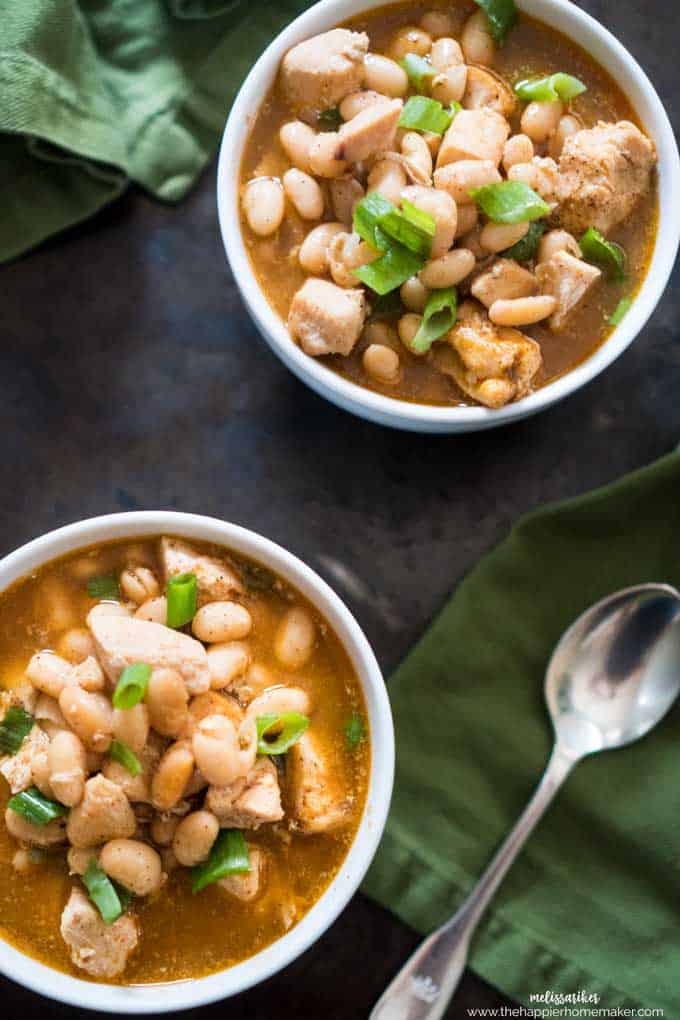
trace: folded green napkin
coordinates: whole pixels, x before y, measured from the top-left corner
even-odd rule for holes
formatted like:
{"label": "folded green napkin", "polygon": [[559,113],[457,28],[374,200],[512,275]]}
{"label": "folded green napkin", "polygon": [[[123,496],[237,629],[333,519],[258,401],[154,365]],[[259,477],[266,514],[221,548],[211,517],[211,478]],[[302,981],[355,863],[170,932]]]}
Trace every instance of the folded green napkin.
{"label": "folded green napkin", "polygon": [[279,30],[309,4],[306,0],[279,0],[274,4],[249,0],[0,0],[0,191],[3,211],[0,217],[0,262],[14,257],[58,231],[85,219],[121,194],[132,180],[162,200],[176,201],[183,197],[216,150],[231,100],[255,59]]}
{"label": "folded green napkin", "polygon": [[[543,672],[556,641],[574,618],[596,600],[617,589],[647,580],[680,584],[680,454],[675,453],[611,486],[574,500],[530,514],[469,574],[431,628],[399,669],[389,686],[396,724],[397,760],[395,795],[386,834],[364,889],[424,934],[443,921],[468,892],[532,792],[549,754],[552,733],[543,700]],[[471,968],[509,996],[529,1004],[531,994],[597,993],[600,1007],[663,1008],[667,1017],[680,1017],[680,799],[677,786],[680,763],[680,706],[676,706],[656,731],[632,746],[584,760],[568,781],[504,883],[472,946]]]}

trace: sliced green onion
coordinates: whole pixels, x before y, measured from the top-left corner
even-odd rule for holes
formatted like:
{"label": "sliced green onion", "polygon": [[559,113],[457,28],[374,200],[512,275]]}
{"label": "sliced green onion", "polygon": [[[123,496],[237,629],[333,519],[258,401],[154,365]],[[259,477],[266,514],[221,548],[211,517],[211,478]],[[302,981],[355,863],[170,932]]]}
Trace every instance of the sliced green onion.
{"label": "sliced green onion", "polygon": [[[444,134],[458,110],[446,110],[440,102],[422,95],[417,95],[409,98],[403,108],[399,121],[399,127],[414,130],[438,134]],[[460,104],[456,104],[460,109]]]}
{"label": "sliced green onion", "polygon": [[611,280],[620,281],[624,279],[625,253],[622,247],[614,242],[607,241],[597,229],[591,227],[584,233],[579,242],[583,256],[587,261],[595,264],[602,268]]}
{"label": "sliced green onion", "polygon": [[378,192],[372,192],[355,205],[353,217],[353,229],[361,238],[377,250],[384,250],[381,246],[385,242],[378,230],[378,225],[381,218],[392,211],[397,207]]}
{"label": "sliced green onion", "polygon": [[120,589],[117,579],[112,575],[92,577],[87,583],[87,589],[88,595],[92,598],[101,599],[116,600],[120,598]]}
{"label": "sliced green onion", "polygon": [[418,208],[404,198],[401,209],[394,208],[380,218],[378,225],[384,233],[416,254],[428,258],[430,253],[432,242],[436,229],[436,223],[434,217],[429,213]]}
{"label": "sliced green onion", "polygon": [[300,738],[307,729],[310,722],[309,718],[301,713],[292,712],[277,714],[265,714],[256,718],[257,736],[258,740],[257,751],[258,755],[279,755],[288,751]]}
{"label": "sliced green onion", "polygon": [[128,745],[121,741],[113,739],[110,745],[109,752],[110,758],[121,765],[134,777],[140,774],[142,767],[138,758]]}
{"label": "sliced green onion", "polygon": [[143,662],[131,664],[123,670],[118,681],[112,698],[113,706],[118,709],[130,709],[143,700],[151,674],[151,667]]}
{"label": "sliced green onion", "polygon": [[82,878],[84,884],[92,901],[98,909],[105,924],[110,925],[121,916],[124,910],[119,893],[113,883],[102,869],[98,865],[95,857],[93,855]]}
{"label": "sliced green onion", "polygon": [[434,342],[450,330],[455,323],[457,315],[457,292],[455,286],[432,291],[427,300],[420,326],[411,343],[413,350],[419,353],[427,353]]}
{"label": "sliced green onion", "polygon": [[383,295],[399,287],[408,279],[418,273],[424,264],[424,260],[400,244],[394,243],[381,257],[370,263],[353,270],[354,275],[378,294]]}
{"label": "sliced green onion", "polygon": [[16,794],[8,800],[8,807],[13,811],[34,825],[43,826],[56,819],[64,816],[67,812],[64,806],[43,796],[37,788],[31,787],[26,790]]}
{"label": "sliced green onion", "polygon": [[482,210],[493,222],[505,224],[517,223],[540,218],[550,213],[550,206],[523,181],[504,181],[499,183],[486,185],[469,190],[470,194]]}
{"label": "sliced green onion", "polygon": [[317,120],[323,130],[333,131],[337,131],[343,122],[342,117],[338,108],[334,107],[322,111],[318,116]]}
{"label": "sliced green onion", "polygon": [[408,53],[399,63],[406,72],[412,86],[418,91],[422,93],[427,86],[427,81],[437,74],[437,70],[426,59],[414,53]]}
{"label": "sliced green onion", "polygon": [[559,101],[567,102],[586,91],[586,86],[578,79],[563,72],[557,72],[547,77],[535,79],[524,79],[514,84],[514,91],[520,99],[527,101],[545,102],[550,101]]}
{"label": "sliced green onion", "polygon": [[234,874],[244,873],[251,870],[248,848],[242,833],[238,830],[221,830],[212,848],[208,860],[204,863],[192,868],[191,891],[195,893],[224,877]]}
{"label": "sliced green onion", "polygon": [[345,737],[347,745],[352,749],[365,739],[365,728],[362,716],[355,711],[350,717],[345,727]]}
{"label": "sliced green onion", "polygon": [[172,628],[179,628],[190,622],[196,614],[197,606],[197,579],[194,573],[183,573],[169,579],[166,590],[167,602],[166,625]]}
{"label": "sliced green onion", "polygon": [[485,13],[488,20],[491,33],[494,39],[501,47],[504,43],[507,33],[514,25],[517,19],[517,11],[514,0],[474,0]]}
{"label": "sliced green onion", "polygon": [[18,706],[11,706],[6,713],[0,725],[0,753],[13,755],[18,752],[25,738],[33,727],[33,717],[22,708]]}
{"label": "sliced green onion", "polygon": [[529,228],[524,237],[502,253],[502,257],[512,259],[519,262],[529,261],[535,257],[540,239],[546,229],[545,224],[539,221],[534,221],[529,224]]}
{"label": "sliced green onion", "polygon": [[624,296],[618,303],[614,311],[608,320],[609,324],[613,326],[618,326],[632,306],[634,300],[629,296]]}

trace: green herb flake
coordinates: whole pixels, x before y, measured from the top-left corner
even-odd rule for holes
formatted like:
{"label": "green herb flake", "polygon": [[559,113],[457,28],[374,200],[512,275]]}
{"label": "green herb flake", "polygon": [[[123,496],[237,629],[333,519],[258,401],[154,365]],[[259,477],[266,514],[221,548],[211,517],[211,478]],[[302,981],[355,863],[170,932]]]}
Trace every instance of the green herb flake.
{"label": "green herb flake", "polygon": [[[399,122],[399,127],[410,130],[414,130],[442,135],[447,130],[458,110],[446,110],[440,102],[422,95],[417,95],[409,98],[403,108]],[[461,104],[455,104],[459,110]]]}
{"label": "green herb flake", "polygon": [[502,257],[512,259],[518,262],[525,262],[535,258],[541,237],[546,229],[545,224],[539,221],[532,221],[525,236],[508,249],[502,252]]}
{"label": "green herb flake", "polygon": [[413,53],[408,53],[399,63],[406,72],[412,86],[420,93],[424,92],[428,86],[430,79],[436,75],[437,71],[425,58]]}
{"label": "green herb flake", "polygon": [[353,712],[346,724],[345,729],[345,738],[347,746],[352,749],[357,747],[365,738],[366,734],[363,717],[357,712]]}
{"label": "green herb flake", "polygon": [[98,909],[104,923],[109,925],[116,921],[125,911],[118,891],[113,883],[106,874],[98,865],[95,857],[93,856],[82,878],[84,884],[92,901]]}
{"label": "green herb flake", "polygon": [[0,753],[14,755],[19,751],[24,740],[31,730],[34,723],[33,717],[22,708],[18,706],[11,706],[7,711],[0,725]]}
{"label": "green herb flake", "polygon": [[497,44],[501,46],[504,44],[507,34],[517,21],[517,9],[513,0],[474,0],[486,14],[492,36]]}
{"label": "green herb flake", "polygon": [[251,870],[250,858],[246,842],[241,831],[233,829],[222,829],[211,850],[207,861],[192,868],[191,888],[193,893],[198,892],[207,886],[229,875],[245,873]]}
{"label": "green herb flake", "polygon": [[101,600],[120,600],[120,590],[118,580],[112,575],[103,575],[89,579],[87,583],[87,592],[90,597]]}
{"label": "green herb flake", "polygon": [[612,281],[619,282],[625,279],[625,253],[622,247],[614,242],[609,241],[595,228],[591,227],[584,233],[579,242],[582,254],[585,260],[600,267]]}
{"label": "green herb flake", "polygon": [[134,777],[140,774],[142,767],[139,759],[128,745],[121,741],[113,739],[110,745],[109,752],[110,758],[125,768],[130,775]]}
{"label": "green herb flake", "polygon": [[322,131],[337,131],[343,122],[342,117],[338,108],[334,107],[325,110],[320,113],[317,118],[318,123]]}
{"label": "green herb flake", "polygon": [[618,326],[624,318],[630,309],[633,303],[633,299],[629,296],[624,296],[618,303],[614,311],[608,320],[608,323],[613,326]]}

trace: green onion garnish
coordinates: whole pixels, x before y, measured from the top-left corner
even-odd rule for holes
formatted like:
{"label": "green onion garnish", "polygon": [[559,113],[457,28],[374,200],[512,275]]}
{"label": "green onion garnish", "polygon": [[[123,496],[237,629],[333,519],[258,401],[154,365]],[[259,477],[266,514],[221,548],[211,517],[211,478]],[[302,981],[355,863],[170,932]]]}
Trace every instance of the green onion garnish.
{"label": "green onion garnish", "polygon": [[607,241],[597,229],[591,227],[584,233],[579,242],[583,256],[587,261],[595,264],[602,268],[610,279],[614,281],[620,281],[624,279],[625,253],[622,247],[614,242]]}
{"label": "green onion garnish", "polygon": [[514,91],[521,100],[544,102],[561,100],[567,102],[586,91],[586,86],[578,79],[563,72],[558,72],[546,77],[537,79],[524,79],[514,84]]}
{"label": "green onion garnish", "polygon": [[141,770],[141,764],[138,758],[127,744],[121,741],[113,739],[110,745],[109,752],[110,758],[121,765],[134,777],[140,774]]}
{"label": "green onion garnish", "polygon": [[482,210],[493,222],[505,224],[517,223],[540,218],[550,213],[550,206],[523,181],[504,181],[499,183],[486,185],[471,189],[470,194]]}
{"label": "green onion garnish", "polygon": [[379,259],[353,270],[354,275],[379,295],[385,294],[401,286],[405,281],[418,273],[424,264],[423,259],[416,255],[400,244],[394,243]]}
{"label": "green onion garnish", "polygon": [[393,203],[386,199],[378,192],[372,192],[355,204],[353,216],[353,229],[361,238],[377,250],[381,250],[380,246],[384,241],[377,228],[381,218],[397,208]]}
{"label": "green onion garnish", "polygon": [[95,857],[92,857],[88,866],[82,877],[83,882],[91,899],[98,909],[105,924],[110,925],[121,916],[124,909],[119,892],[106,874],[98,865]]}
{"label": "green onion garnish", "polygon": [[534,221],[529,224],[529,228],[526,234],[521,239],[508,249],[501,253],[502,257],[512,259],[519,262],[529,261],[535,257],[540,239],[546,229],[545,224],[539,221]]}
{"label": "green onion garnish", "polygon": [[407,200],[403,198],[400,209],[394,208],[379,219],[379,227],[384,233],[416,254],[428,258],[436,229],[436,223],[434,217],[429,213],[418,208]]}
{"label": "green onion garnish", "polygon": [[455,115],[461,108],[459,103],[452,104],[451,110],[446,110],[440,102],[422,95],[417,95],[409,98],[403,108],[399,121],[399,127],[414,130],[439,134],[444,134],[450,125]]}
{"label": "green onion garnish", "polygon": [[332,131],[337,131],[343,122],[342,117],[338,108],[335,107],[324,110],[318,115],[317,120],[323,130]]}
{"label": "green onion garnish", "polygon": [[204,863],[192,868],[191,891],[195,893],[224,877],[234,874],[244,873],[251,870],[248,848],[242,833],[238,830],[221,830],[212,848],[208,860]]}
{"label": "green onion garnish", "polygon": [[345,727],[345,737],[347,745],[352,749],[365,739],[365,728],[362,716],[355,711],[350,717]]}
{"label": "green onion garnish", "polygon": [[408,53],[399,63],[406,72],[413,87],[419,92],[423,92],[426,87],[429,80],[436,75],[437,71],[426,59],[414,53]]}
{"label": "green onion garnish", "polygon": [[412,349],[419,353],[427,353],[434,342],[450,330],[455,323],[457,315],[457,292],[455,286],[432,291],[427,300],[420,326],[411,343]]}
{"label": "green onion garnish", "polygon": [[517,16],[517,11],[514,0],[475,0],[479,7],[483,9],[487,17],[491,33],[495,41],[500,45],[504,44],[506,35],[516,22]]}
{"label": "green onion garnish", "polygon": [[143,700],[151,674],[151,667],[143,662],[131,664],[123,670],[118,681],[112,698],[113,706],[118,709],[130,709]]}
{"label": "green onion garnish", "polygon": [[256,718],[257,737],[258,741],[257,749],[258,755],[279,755],[288,751],[292,745],[297,742],[309,726],[310,721],[308,717],[300,713],[294,712],[289,712],[278,714],[265,714]]}
{"label": "green onion garnish", "polygon": [[179,628],[190,622],[196,614],[197,606],[197,579],[194,573],[183,573],[169,579],[166,590],[167,602],[167,608],[166,623],[168,627]]}
{"label": "green onion garnish", "polygon": [[62,817],[67,813],[67,809],[62,805],[43,796],[37,788],[31,787],[26,790],[16,794],[8,800],[8,807],[32,824],[41,827],[58,818]]}
{"label": "green onion garnish", "polygon": [[18,752],[25,738],[33,727],[33,717],[22,708],[18,706],[13,706],[8,709],[0,725],[0,753],[13,755]]}
{"label": "green onion garnish", "polygon": [[633,303],[633,299],[629,296],[624,296],[618,303],[614,311],[608,320],[608,323],[613,326],[618,326],[629,310]]}
{"label": "green onion garnish", "polygon": [[87,589],[88,595],[92,598],[99,599],[118,600],[120,597],[120,589],[117,579],[112,575],[105,575],[91,578],[87,583]]}

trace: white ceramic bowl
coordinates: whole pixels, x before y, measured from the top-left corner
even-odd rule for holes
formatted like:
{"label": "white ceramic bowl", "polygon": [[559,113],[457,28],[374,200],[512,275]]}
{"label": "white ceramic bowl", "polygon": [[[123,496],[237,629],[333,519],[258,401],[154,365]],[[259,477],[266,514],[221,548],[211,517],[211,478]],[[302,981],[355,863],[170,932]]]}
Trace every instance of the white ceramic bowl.
{"label": "white ceramic bowl", "polygon": [[276,942],[240,964],[203,978],[158,985],[129,987],[83,981],[40,964],[0,939],[0,972],[42,995],[76,1006],[121,1014],[159,1012],[188,1009],[236,994],[265,979],[291,962],[319,938],[343,909],[359,885],[377,849],[388,813],[394,772],[394,736],[389,702],[379,666],[361,629],[342,601],[316,573],[282,547],[244,528],[205,516],[162,511],[146,511],[109,515],[71,524],[32,541],[0,560],[0,591],[45,563],[82,547],[106,541],[167,533],[219,544],[261,562],[301,591],[324,615],[342,642],[359,677],[366,702],[371,736],[371,769],[365,809],[357,834],[337,876],[303,919]]}
{"label": "white ceramic bowl", "polygon": [[639,334],[658,302],[670,275],[680,239],[680,165],[675,139],[666,113],[648,78],[628,51],[596,20],[567,0],[516,0],[518,7],[574,40],[606,68],[630,100],[648,134],[655,140],[659,156],[660,228],[649,272],[631,310],[605,343],[581,365],[531,395],[496,411],[479,407],[436,407],[414,404],[378,394],[346,380],[315,359],[306,355],[290,338],[284,323],[268,304],[252,272],[241,233],[238,204],[240,165],[246,140],[258,107],[273,83],[282,57],[291,46],[306,38],[329,29],[355,15],[384,5],[384,0],[321,0],[291,23],[262,54],[247,77],[235,101],[225,128],[219,159],[217,180],[219,221],[229,264],[247,307],[260,332],[280,359],[315,391],[341,407],[371,421],[403,429],[424,432],[466,432],[489,428],[531,415],[551,405],[583,386],[611,364]]}

